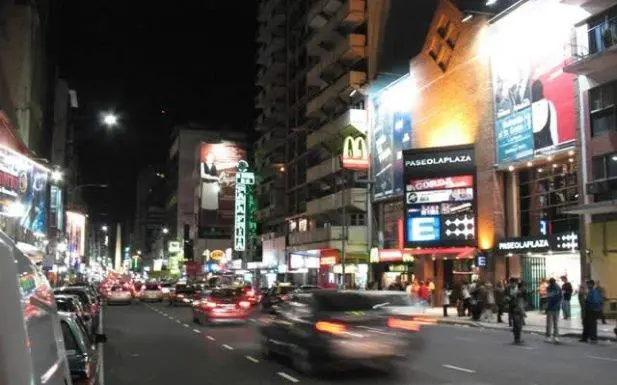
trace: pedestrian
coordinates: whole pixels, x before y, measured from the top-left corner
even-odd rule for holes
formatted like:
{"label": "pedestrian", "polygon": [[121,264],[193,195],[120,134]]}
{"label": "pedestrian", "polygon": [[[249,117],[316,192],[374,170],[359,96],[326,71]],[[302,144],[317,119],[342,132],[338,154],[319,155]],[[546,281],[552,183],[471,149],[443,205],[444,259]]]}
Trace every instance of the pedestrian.
{"label": "pedestrian", "polygon": [[497,323],[504,323],[502,318],[505,308],[504,303],[505,291],[504,284],[502,280],[498,280],[496,284],[494,292],[495,300],[497,307]]}
{"label": "pedestrian", "polygon": [[561,303],[563,315],[564,320],[569,320],[571,317],[571,303],[570,303],[573,293],[573,289],[572,285],[568,280],[566,276],[561,276],[562,286],[561,288],[563,297],[562,298],[562,305]]}
{"label": "pedestrian", "polygon": [[463,302],[463,315],[470,316],[471,314],[471,295],[469,286],[467,282],[463,282],[461,288],[461,294]]}
{"label": "pedestrian", "polygon": [[606,292],[603,286],[601,286],[600,281],[596,281],[596,286],[601,296],[602,300],[602,306],[599,318],[601,319],[602,324],[606,325],[607,323],[605,316],[604,309],[604,304],[606,297]]}
{"label": "pedestrian", "polygon": [[549,342],[558,343],[559,324],[559,315],[561,307],[562,295],[562,291],[554,278],[550,278],[548,282],[546,298],[546,341]]}
{"label": "pedestrian", "polygon": [[494,289],[491,283],[489,282],[485,284],[486,296],[486,306],[481,318],[486,322],[492,322],[493,314],[495,310],[495,296]]}
{"label": "pedestrian", "polygon": [[513,315],[512,310],[515,305],[514,301],[515,302],[518,289],[518,281],[515,277],[511,277],[508,284],[505,289],[504,302],[504,306],[508,312],[508,323],[511,328],[513,325]]}
{"label": "pedestrian", "polygon": [[602,308],[602,298],[599,290],[595,286],[595,282],[592,280],[587,280],[587,293],[584,304],[584,309],[583,330],[581,342],[586,342],[589,340],[593,343],[597,343],[597,321],[600,316]]}
{"label": "pedestrian", "polygon": [[432,279],[428,279],[430,280],[427,280],[428,284],[429,296],[429,303],[432,307],[435,303],[435,296],[434,298],[435,288],[436,288],[434,283]]}
{"label": "pedestrian", "polygon": [[584,326],[585,312],[585,303],[587,295],[587,285],[582,283],[583,284],[579,285],[577,296],[581,313],[581,318],[582,326]]}
{"label": "pedestrian", "polygon": [[449,285],[445,284],[443,290],[443,315],[444,317],[448,317],[448,308],[450,305],[450,296],[452,295],[452,291],[449,286]]}
{"label": "pedestrian", "polygon": [[540,308],[540,310],[544,315],[546,310],[547,294],[548,283],[546,279],[542,279],[539,284],[538,290],[540,299],[539,302]]}
{"label": "pedestrian", "polygon": [[523,281],[516,283],[516,279],[510,290],[510,308],[509,312],[511,316],[512,325],[512,329],[514,337],[514,344],[520,344],[524,343],[521,337],[524,323],[524,318],[526,317],[525,310],[525,298],[527,294]]}

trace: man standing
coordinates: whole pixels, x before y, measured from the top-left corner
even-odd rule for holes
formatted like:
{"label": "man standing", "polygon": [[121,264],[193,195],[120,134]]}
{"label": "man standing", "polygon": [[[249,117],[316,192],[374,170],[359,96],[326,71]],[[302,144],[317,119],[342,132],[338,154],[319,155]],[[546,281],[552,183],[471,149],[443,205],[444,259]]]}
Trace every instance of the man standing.
{"label": "man standing", "polygon": [[554,278],[549,278],[548,285],[546,291],[546,341],[555,343],[559,342],[558,337],[559,329],[558,324],[562,298],[562,291]]}
{"label": "man standing", "polygon": [[572,296],[573,292],[573,288],[571,284],[568,280],[566,276],[561,276],[562,285],[561,289],[563,294],[562,303],[562,308],[564,320],[569,320],[571,317],[571,303],[570,303]]}
{"label": "man standing", "polygon": [[602,309],[602,297],[599,290],[595,286],[595,282],[592,280],[588,280],[587,283],[588,293],[585,300],[584,307],[583,334],[582,335],[581,342],[586,342],[589,340],[593,343],[597,343],[597,320],[600,316]]}

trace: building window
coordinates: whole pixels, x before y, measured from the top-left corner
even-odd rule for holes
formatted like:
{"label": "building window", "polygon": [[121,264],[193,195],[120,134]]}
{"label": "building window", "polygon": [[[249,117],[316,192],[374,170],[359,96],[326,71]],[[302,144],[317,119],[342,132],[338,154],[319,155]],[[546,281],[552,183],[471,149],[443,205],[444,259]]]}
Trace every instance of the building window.
{"label": "building window", "polygon": [[366,224],[366,217],[364,213],[358,213],[356,214],[351,214],[350,217],[350,225],[353,226],[365,226]]}
{"label": "building window", "polygon": [[612,200],[617,198],[617,191],[614,186],[617,182],[617,153],[612,153],[608,154],[592,157],[592,168],[593,182],[608,181],[608,185],[594,194],[594,201],[599,201]]}
{"label": "building window", "polygon": [[578,201],[577,168],[575,163],[565,159],[564,161],[533,168],[519,172],[520,186],[519,199],[521,215],[521,236],[534,236],[578,230],[578,215],[561,214],[566,207],[577,205]]}
{"label": "building window", "polygon": [[610,131],[614,131],[617,129],[616,120],[615,95],[617,94],[617,82],[612,82],[610,83],[604,84],[589,90],[589,99],[590,121],[591,136],[593,137],[601,135]]}

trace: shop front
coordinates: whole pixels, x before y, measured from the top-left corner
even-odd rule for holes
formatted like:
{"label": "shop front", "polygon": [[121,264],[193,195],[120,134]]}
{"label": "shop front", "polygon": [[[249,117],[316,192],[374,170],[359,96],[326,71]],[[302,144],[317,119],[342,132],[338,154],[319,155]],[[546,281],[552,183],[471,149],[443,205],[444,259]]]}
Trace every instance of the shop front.
{"label": "shop front", "polygon": [[[562,277],[566,277],[576,291],[582,281],[582,261],[579,249],[578,232],[565,232],[563,233],[530,237],[517,237],[501,239],[497,244],[493,254],[502,256],[512,261],[506,265],[515,264],[520,265],[520,277],[525,283],[530,294],[529,303],[534,309],[538,309],[540,301],[539,294],[539,287],[542,280],[555,278],[559,284]],[[576,301],[572,301],[573,308],[578,305]],[[510,272],[506,271],[506,275],[510,276]]]}
{"label": "shop front", "polygon": [[378,289],[385,290],[390,288],[395,282],[399,282],[405,287],[413,281],[415,277],[413,269],[415,259],[412,254],[399,249],[384,249],[372,248],[370,258],[372,273],[371,289]]}
{"label": "shop front", "polygon": [[318,286],[326,288],[332,288],[341,287],[359,289],[366,289],[368,282],[368,258],[364,255],[356,255],[346,254],[344,264],[339,250],[335,249],[326,249],[320,250],[319,263],[319,271],[317,281]]}
{"label": "shop front", "polygon": [[305,285],[317,285],[319,268],[320,266],[319,251],[308,251],[306,252],[293,252],[289,254],[288,278],[288,282],[298,286]]}

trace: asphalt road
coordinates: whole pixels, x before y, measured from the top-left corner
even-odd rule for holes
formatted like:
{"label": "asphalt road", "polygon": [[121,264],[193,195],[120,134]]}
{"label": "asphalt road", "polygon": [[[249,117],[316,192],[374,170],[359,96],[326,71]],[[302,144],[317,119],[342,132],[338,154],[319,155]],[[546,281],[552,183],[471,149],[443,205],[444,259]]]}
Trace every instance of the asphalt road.
{"label": "asphalt road", "polygon": [[503,331],[441,325],[427,326],[422,330],[423,348],[402,364],[398,373],[388,374],[373,370],[357,370],[345,373],[333,373],[317,379],[307,378],[297,373],[284,362],[267,360],[260,356],[256,324],[252,322],[245,326],[221,326],[207,327],[193,324],[190,308],[182,307],[174,308],[161,304],[136,304],[129,306],[106,306],[105,311],[105,327],[108,340],[104,347],[105,385],[181,385],[226,383],[238,385],[249,384],[307,384],[314,385],[337,384],[424,384],[429,384],[578,385],[583,383],[614,384],[617,377],[617,344],[605,342],[595,345],[582,344],[574,340],[565,340],[559,345],[545,343],[541,336],[527,335],[523,347],[511,344],[511,334]]}

